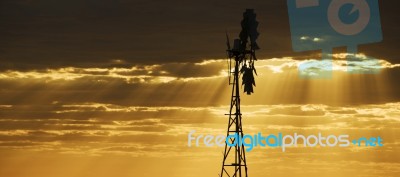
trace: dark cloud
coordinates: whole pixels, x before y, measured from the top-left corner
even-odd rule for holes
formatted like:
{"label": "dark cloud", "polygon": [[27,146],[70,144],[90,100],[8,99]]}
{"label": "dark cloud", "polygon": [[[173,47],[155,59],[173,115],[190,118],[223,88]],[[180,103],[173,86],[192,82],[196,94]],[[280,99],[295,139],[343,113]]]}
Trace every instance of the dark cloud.
{"label": "dark cloud", "polygon": [[[286,1],[225,1],[186,1],[176,0],[168,1],[154,0],[150,1],[140,0],[131,1],[119,0],[62,0],[58,1],[44,0],[37,1],[17,0],[5,0],[0,2],[0,35],[2,39],[0,43],[0,69],[12,69],[55,68],[69,66],[85,67],[114,66],[122,66],[127,67],[140,63],[193,62],[208,58],[225,58],[225,28],[229,31],[232,38],[236,37],[240,30],[241,15],[245,8],[255,8],[260,22],[259,30],[261,34],[259,38],[259,45],[263,48],[259,52],[259,57],[306,56],[311,52],[299,53],[292,53]],[[397,11],[398,1],[380,1],[384,39],[382,43],[361,46],[360,51],[371,55],[377,58],[386,58],[390,61],[397,61],[397,49],[398,34]],[[112,63],[112,59],[124,59],[125,63]]]}

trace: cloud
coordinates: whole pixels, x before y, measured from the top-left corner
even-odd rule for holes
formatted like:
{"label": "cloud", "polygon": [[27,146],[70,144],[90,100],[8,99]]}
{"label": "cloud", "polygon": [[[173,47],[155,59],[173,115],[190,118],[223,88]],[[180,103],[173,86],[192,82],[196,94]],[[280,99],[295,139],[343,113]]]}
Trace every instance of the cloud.
{"label": "cloud", "polygon": [[[47,105],[54,102],[69,103],[79,103],[92,102],[107,103],[119,105],[196,106],[212,106],[226,104],[226,100],[230,95],[228,83],[228,72],[226,60],[206,60],[196,63],[171,63],[152,65],[135,65],[131,67],[77,68],[73,67],[23,71],[17,70],[0,71],[0,83],[2,87],[0,91],[0,105],[30,104]],[[334,60],[332,69],[335,76],[330,80],[323,81],[300,79],[298,68],[304,61],[318,61],[316,60],[297,60],[291,57],[283,58],[261,59],[257,61],[256,66],[257,72],[255,92],[259,94],[259,98],[247,97],[247,104],[297,104],[308,103],[308,99],[314,101],[311,103],[332,104],[360,104],[397,101],[400,95],[396,88],[400,87],[395,80],[400,74],[398,64],[393,64],[383,60],[379,60],[379,65],[368,65],[367,63],[351,66],[363,70],[379,67],[381,72],[374,75],[355,75],[346,71],[350,66],[344,59]],[[368,81],[359,83],[357,87],[349,87],[356,79]],[[316,89],[324,87],[335,88],[340,83],[345,89]],[[309,72],[325,70],[326,68],[316,66]],[[336,97],[327,97],[323,94],[330,95],[336,94]],[[33,118],[37,113],[32,113]],[[360,86],[364,89],[356,89]]]}
{"label": "cloud", "polygon": [[306,36],[302,36],[300,39],[301,40],[306,41],[310,40],[308,41],[319,42],[323,41],[323,39],[315,37]]}
{"label": "cloud", "polygon": [[[49,150],[64,153],[79,153],[86,152],[93,155],[106,154],[128,154],[136,156],[142,152],[156,153],[152,145],[166,146],[160,154],[184,150],[186,132],[195,129],[200,133],[223,133],[225,127],[230,95],[230,88],[227,83],[227,69],[225,60],[205,60],[197,63],[138,64],[131,67],[109,67],[83,68],[73,67],[30,70],[9,70],[0,72],[0,97],[0,144],[2,148],[20,149],[25,148],[35,151]],[[391,134],[398,131],[399,117],[397,89],[391,90],[394,82],[386,82],[398,79],[386,78],[397,72],[399,66],[380,59],[382,73],[373,76],[361,75],[356,79],[374,81],[371,85],[358,85],[343,89],[343,93],[337,93],[337,89],[320,89],[325,88],[334,88],[338,83],[336,79],[326,81],[302,80],[298,77],[298,67],[302,60],[296,60],[292,57],[257,60],[256,68],[258,73],[256,91],[257,97],[242,96],[242,111],[248,132],[261,131],[281,131],[289,133],[295,131],[312,133],[319,130],[335,133],[343,131],[359,136],[366,132],[383,135],[388,143],[397,142]],[[345,72],[345,54],[339,54],[334,62],[334,72],[339,75],[341,84],[346,84],[345,80],[352,82],[353,76]],[[175,146],[170,142],[181,143],[177,150],[171,151]],[[126,152],[139,147],[138,153]],[[385,105],[381,102],[393,102]],[[367,57],[360,54],[360,58]],[[348,106],[342,107],[343,103]]]}
{"label": "cloud", "polygon": [[[393,64],[385,60],[372,58],[367,56],[363,54],[357,54],[357,55],[345,53],[340,53],[332,55],[333,59],[327,60],[309,59],[301,61],[290,58],[285,59],[284,63],[277,65],[266,65],[275,73],[281,73],[284,68],[287,70],[292,68],[300,69],[300,72],[306,75],[313,76],[317,75],[322,72],[327,71],[336,72],[363,73],[373,73],[378,74],[380,70],[387,69],[391,69],[400,67],[400,64]],[[347,60],[346,61],[347,57],[352,57],[356,60]]]}
{"label": "cloud", "polygon": [[[266,58],[290,56],[300,57],[315,52],[305,53],[295,53],[291,47],[290,28],[288,21],[287,6],[286,2],[258,1],[245,2],[237,1],[221,1],[217,3],[210,1],[200,3],[195,1],[183,3],[175,0],[170,2],[150,1],[114,1],[100,0],[95,3],[90,0],[61,0],[57,3],[47,0],[40,1],[9,1],[2,3],[0,17],[7,28],[0,29],[2,40],[0,44],[0,70],[30,70],[51,68],[63,68],[70,67],[79,68],[130,67],[136,64],[156,64],[180,62],[200,62],[205,58],[225,58],[225,28],[229,31],[232,36],[237,36],[240,31],[240,22],[244,9],[233,7],[256,7],[257,18],[260,23],[259,28],[260,35],[257,42],[262,49],[258,51],[258,58]],[[378,46],[370,45],[361,47],[360,51],[379,58],[385,58],[392,63],[400,63],[397,59],[397,21],[393,17],[398,13],[395,9],[397,1],[379,4],[387,14],[382,16],[382,26],[385,38]],[[114,62],[119,60],[124,62]]]}
{"label": "cloud", "polygon": [[[48,81],[59,80],[63,80],[67,81],[88,78],[100,82],[105,81],[110,78],[113,79],[121,79],[129,83],[166,83],[176,81],[184,81],[199,80],[218,77],[225,77],[228,75],[227,64],[224,60],[203,60],[202,62],[194,63],[171,63],[151,65],[136,65],[130,68],[113,67],[111,68],[81,68],[69,67],[56,69],[36,70],[27,71],[9,70],[0,72],[0,79],[4,80],[31,79]],[[266,59],[262,59],[257,62],[256,68],[262,68],[266,67],[274,73],[280,73],[287,71],[298,69],[302,64],[302,72],[308,72],[308,70],[325,71],[355,72],[360,71],[366,71],[378,69],[391,69],[400,67],[400,64],[393,64],[385,60],[376,60],[363,54],[357,54],[356,57],[361,61],[345,61],[346,57],[354,55],[345,53],[333,54],[333,57],[341,60],[333,60],[333,63],[325,60],[319,61],[315,59],[297,60],[290,57]]]}
{"label": "cloud", "polygon": [[198,80],[216,77],[220,77],[223,73],[226,64],[224,61],[210,60],[206,60],[198,63],[172,63],[152,65],[139,65],[128,68],[119,68],[115,67],[111,68],[79,68],[71,67],[55,69],[24,71],[16,71],[11,70],[0,72],[0,79],[6,80],[25,79],[31,79],[48,81],[59,80],[71,81],[84,78],[88,78],[100,82],[102,82],[108,79],[120,79],[124,80],[128,83],[165,83],[173,81],[183,81]]}
{"label": "cloud", "polygon": [[[60,143],[64,146],[78,148],[76,143],[93,142],[96,146],[107,146],[111,145],[116,146],[122,143],[131,143],[144,146],[150,143],[162,144],[172,142],[180,142],[184,143],[187,131],[195,130],[199,133],[208,133],[223,134],[227,118],[223,113],[229,109],[225,106],[215,107],[134,107],[95,103],[88,103],[81,105],[65,105],[53,107],[41,111],[52,112],[45,117],[37,118],[26,117],[16,118],[15,114],[23,107],[11,106],[16,112],[10,112],[9,108],[1,108],[0,113],[3,117],[0,121],[0,142],[4,147],[39,146],[44,143],[49,149],[55,141],[54,148],[58,147]],[[399,103],[388,103],[373,105],[363,105],[351,107],[339,107],[324,105],[315,105],[311,104],[305,105],[243,105],[242,110],[247,132],[260,131],[283,131],[289,133],[294,130],[301,132],[347,132],[359,136],[366,132],[376,132],[385,138],[386,143],[398,142],[395,138],[391,137],[389,133],[399,131],[400,119],[397,118],[400,114]],[[36,107],[24,107],[24,112],[38,111]],[[74,112],[71,117],[70,112]]]}
{"label": "cloud", "polygon": [[[4,176],[58,177],[81,176],[114,176],[127,177],[133,174],[144,176],[158,176],[169,174],[176,176],[214,176],[220,169],[221,149],[195,148],[190,149],[186,147],[187,132],[195,128],[200,133],[225,133],[230,92],[227,82],[225,59],[203,60],[207,58],[225,58],[225,28],[235,37],[239,33],[241,16],[244,9],[236,7],[256,7],[257,18],[260,23],[258,43],[262,49],[257,52],[257,57],[275,60],[258,60],[255,97],[241,96],[245,131],[314,133],[321,130],[327,133],[348,133],[354,136],[379,135],[385,137],[385,148],[354,148],[345,150],[292,148],[290,153],[283,154],[274,149],[261,149],[257,152],[247,154],[251,176],[381,176],[396,177],[399,173],[398,157],[399,143],[397,139],[399,123],[398,102],[400,98],[398,78],[400,74],[398,64],[398,24],[396,20],[398,1],[380,1],[381,9],[385,9],[382,22],[385,39],[379,44],[360,46],[359,50],[369,57],[379,58],[378,62],[347,63],[338,55],[333,68],[336,77],[328,81],[302,80],[298,78],[298,66],[303,60],[318,61],[318,52],[294,53],[291,47],[286,1],[141,1],[77,0],[42,1],[16,0],[0,2],[0,21],[2,21],[0,48],[0,152],[2,157],[0,170]],[[348,74],[346,69],[368,70],[381,67],[381,73],[372,76]],[[312,66],[316,70],[324,70],[325,66]],[[320,39],[308,38],[316,42]]]}
{"label": "cloud", "polygon": [[[12,105],[0,106],[0,153],[5,153],[7,159],[21,157],[25,155],[35,155],[44,158],[50,155],[57,158],[68,157],[76,160],[82,158],[95,158],[106,159],[115,158],[118,163],[123,159],[140,166],[147,161],[153,165],[164,159],[172,160],[182,158],[183,162],[187,163],[189,159],[196,159],[196,166],[203,163],[211,163],[220,164],[223,148],[187,147],[187,133],[192,130],[196,130],[196,136],[200,134],[224,134],[226,130],[228,106],[196,107],[183,107],[127,106],[104,103],[93,103],[65,104],[58,102],[47,106]],[[292,166],[291,170],[299,170],[303,173],[311,173],[305,167],[335,169],[345,166],[377,168],[384,165],[392,170],[397,171],[396,158],[400,143],[395,135],[399,133],[400,119],[400,102],[393,103],[351,106],[333,106],[321,104],[257,105],[242,105],[243,128],[246,134],[251,134],[259,132],[266,134],[281,132],[285,134],[301,133],[307,135],[321,132],[325,135],[332,134],[348,134],[352,137],[373,136],[381,136],[384,140],[384,147],[317,148],[297,147],[290,147],[284,154],[280,149],[259,147],[245,154],[255,174],[264,174],[263,167],[285,170],[287,166]],[[51,112],[39,118],[31,118],[28,113],[39,112]],[[16,116],[18,112],[27,112],[25,117]],[[62,159],[63,166],[70,166],[79,162],[68,164]],[[16,163],[9,159],[7,163]],[[97,164],[103,160],[95,160]]]}

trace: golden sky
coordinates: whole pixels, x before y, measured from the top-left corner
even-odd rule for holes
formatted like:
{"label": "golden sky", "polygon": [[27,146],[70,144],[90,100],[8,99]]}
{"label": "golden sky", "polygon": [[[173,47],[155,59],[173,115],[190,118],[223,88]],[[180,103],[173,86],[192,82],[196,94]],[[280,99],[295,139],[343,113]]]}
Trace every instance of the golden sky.
{"label": "golden sky", "polygon": [[[243,94],[241,98],[244,129],[246,134],[300,133],[306,135],[321,133],[338,135],[345,134],[355,138],[380,136],[383,140],[384,147],[365,147],[351,146],[346,148],[290,147],[284,152],[278,148],[257,148],[246,154],[250,177],[276,176],[363,177],[398,177],[400,173],[400,81],[400,61],[398,49],[398,1],[379,1],[383,35],[383,42],[358,46],[359,52],[357,56],[365,61],[373,58],[377,59],[377,63],[348,63],[346,50],[342,47],[333,49],[332,79],[308,79],[299,77],[299,64],[321,59],[321,51],[293,52],[291,42],[286,1],[276,0],[222,0],[218,1],[140,0],[131,1],[123,0],[2,0],[0,7],[0,177],[13,177],[190,177],[217,176],[221,168],[224,147],[187,147],[188,133],[196,129],[195,135],[206,134],[225,134],[228,121],[231,88],[228,84],[228,71],[225,56],[225,30],[233,40],[239,32],[242,13],[246,8],[254,8],[260,23],[258,43],[262,50],[256,51],[259,59],[255,64],[257,71],[255,93],[250,96]],[[375,74],[349,74],[348,69],[359,71],[369,71],[377,68],[379,72]],[[311,68],[310,73],[330,69],[322,67]]]}
{"label": "golden sky", "polygon": [[[0,73],[0,81],[4,84],[0,93],[3,99],[0,108],[0,133],[1,151],[0,172],[5,176],[22,177],[121,176],[192,176],[217,175],[220,169],[223,147],[187,147],[187,134],[192,130],[196,130],[196,134],[224,134],[226,130],[228,106],[230,97],[225,60],[205,60],[199,63],[179,63],[137,66],[130,68],[80,68],[72,67],[56,69],[21,71],[8,70]],[[316,175],[323,176],[396,176],[400,172],[399,157],[400,143],[398,139],[400,120],[400,103],[389,96],[396,94],[393,85],[386,75],[399,69],[400,65],[380,60],[381,72],[376,75],[353,75],[346,72],[345,62],[338,54],[332,79],[324,80],[310,80],[298,78],[298,67],[302,60],[295,60],[290,57],[268,59],[257,61],[257,73],[255,94],[242,96],[242,106],[244,129],[247,134],[261,133],[274,134],[281,132],[285,134],[301,133],[305,135],[316,134],[348,134],[352,137],[379,136],[384,139],[384,147],[313,148],[307,147],[290,147],[286,152],[273,148],[257,148],[247,154],[249,175],[257,177],[266,175],[285,176],[289,175],[304,176]],[[188,68],[192,71],[184,76],[176,74]]]}

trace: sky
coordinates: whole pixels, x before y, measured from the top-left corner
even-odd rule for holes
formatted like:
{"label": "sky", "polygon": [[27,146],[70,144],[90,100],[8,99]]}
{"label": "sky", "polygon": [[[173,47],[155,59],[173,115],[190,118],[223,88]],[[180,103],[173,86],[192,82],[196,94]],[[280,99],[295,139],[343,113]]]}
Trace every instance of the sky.
{"label": "sky", "polygon": [[[319,60],[322,51],[294,52],[291,44],[289,20],[286,1],[278,0],[263,1],[257,0],[247,1],[229,0],[214,1],[108,0],[0,0],[0,176],[17,177],[102,177],[114,176],[127,177],[141,176],[146,177],[162,176],[173,177],[215,176],[220,173],[223,147],[187,147],[187,135],[192,130],[196,130],[196,134],[225,134],[228,119],[224,114],[229,111],[230,93],[226,55],[226,30],[232,39],[239,35],[243,10],[254,7],[260,25],[256,66],[257,72],[255,94],[249,95],[241,94],[244,131],[250,134],[259,132],[292,134],[296,132],[306,134],[348,134],[353,137],[370,136],[381,136],[384,140],[384,147],[315,148],[305,147],[291,147],[285,153],[275,148],[258,148],[246,154],[250,176],[317,176],[330,177],[337,176],[394,177],[400,175],[400,142],[398,138],[400,123],[400,59],[398,55],[399,28],[397,10],[398,1],[379,0],[383,38],[382,42],[372,44],[360,45],[357,56],[363,59],[377,58],[379,62],[368,65],[364,63],[350,64],[346,62],[346,47],[334,48],[332,79],[305,79],[298,76],[299,65],[305,61]],[[381,68],[378,74],[350,74],[347,69],[368,70],[376,67]]]}

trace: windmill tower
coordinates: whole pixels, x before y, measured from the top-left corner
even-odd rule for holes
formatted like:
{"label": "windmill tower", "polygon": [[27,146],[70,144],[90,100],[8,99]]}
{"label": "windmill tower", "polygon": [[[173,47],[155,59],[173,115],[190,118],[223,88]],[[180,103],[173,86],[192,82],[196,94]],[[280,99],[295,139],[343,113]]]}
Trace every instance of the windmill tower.
{"label": "windmill tower", "polygon": [[[240,106],[239,75],[241,72],[242,76],[242,85],[244,86],[244,90],[249,96],[253,91],[253,86],[255,86],[253,71],[256,75],[256,71],[254,67],[254,63],[256,60],[255,51],[259,49],[256,40],[259,34],[257,31],[258,22],[256,20],[256,15],[253,9],[247,9],[243,14],[243,19],[241,23],[242,29],[240,33],[239,38],[234,40],[233,48],[231,48],[228,35],[227,36],[227,46],[228,48],[227,53],[229,60],[229,85],[232,85],[232,91],[230,109],[229,114],[225,114],[229,116],[227,132],[227,137],[233,134],[238,135],[234,138],[230,138],[231,143],[234,144],[236,138],[240,139],[243,137],[242,116]],[[236,143],[236,146],[228,146],[226,143],[225,146],[221,172],[220,177],[226,176],[229,177],[247,177],[247,166],[245,153],[245,149],[243,144]]]}

